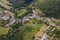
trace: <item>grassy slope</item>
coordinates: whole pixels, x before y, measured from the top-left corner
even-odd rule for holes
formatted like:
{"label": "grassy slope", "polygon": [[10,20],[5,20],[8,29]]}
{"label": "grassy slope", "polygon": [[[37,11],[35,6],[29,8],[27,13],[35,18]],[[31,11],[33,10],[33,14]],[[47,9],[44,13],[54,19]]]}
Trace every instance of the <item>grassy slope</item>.
{"label": "grassy slope", "polygon": [[0,27],[0,35],[2,35],[3,33],[3,35],[7,34],[10,28],[8,28]]}
{"label": "grassy slope", "polygon": [[0,1],[0,5],[5,8],[9,10],[11,7],[6,5],[1,2]]}
{"label": "grassy slope", "polygon": [[36,34],[35,37],[42,37],[44,33],[46,30],[46,25],[44,24],[39,30]]}
{"label": "grassy slope", "polygon": [[[37,27],[39,26],[35,27],[34,27],[32,31],[28,32],[25,32],[24,40],[32,40],[33,37],[33,35],[34,37],[37,32],[39,28]],[[40,27],[42,27],[41,24]]]}
{"label": "grassy slope", "polygon": [[[34,20],[30,20],[29,24],[28,22],[27,25],[26,24],[24,25],[30,28],[32,29],[29,31],[28,30],[24,32],[24,40],[32,40],[33,37],[42,25],[41,22],[39,25],[38,22]],[[34,22],[34,23],[33,24],[33,22]]]}

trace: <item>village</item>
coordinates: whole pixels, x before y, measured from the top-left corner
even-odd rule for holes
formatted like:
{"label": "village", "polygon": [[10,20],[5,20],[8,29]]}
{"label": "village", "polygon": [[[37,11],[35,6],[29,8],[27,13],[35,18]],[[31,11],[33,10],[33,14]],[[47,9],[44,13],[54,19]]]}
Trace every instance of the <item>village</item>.
{"label": "village", "polygon": [[[49,1],[45,0],[28,0],[30,1],[26,0],[27,1],[23,0],[0,0],[0,22],[1,20],[0,24],[1,30],[0,28],[1,32],[2,38],[1,36],[0,40],[2,39],[1,38],[3,39],[2,40],[5,40],[7,37],[8,39],[7,40],[11,40],[9,39],[14,40],[16,40],[17,39],[17,40],[21,39],[19,40],[33,40],[31,39],[36,40],[58,40],[59,36],[58,33],[59,35],[60,29],[59,31],[60,27],[60,19],[59,18],[60,14],[57,13],[60,13],[59,9],[59,5],[60,2],[55,0],[56,1],[52,0],[54,1],[50,0],[52,1],[47,0]],[[6,30],[6,35],[5,33],[6,36],[3,36],[5,32]],[[17,35],[16,38],[16,39],[14,37],[16,35]],[[37,18],[38,21],[36,21]],[[58,6],[55,5],[57,5],[58,3]],[[15,31],[18,30],[20,31]],[[31,24],[30,22],[31,20]],[[39,28],[38,26],[39,24]],[[22,25],[24,26],[21,26]],[[5,37],[5,39],[4,38]]]}
{"label": "village", "polygon": [[[41,17],[38,13],[39,10],[32,10],[33,14],[32,12],[31,16],[25,16],[21,19],[19,18],[15,18],[15,17],[14,13],[9,12],[8,10],[4,10],[4,11],[0,13],[1,14],[3,15],[0,17],[0,19],[5,20],[9,20],[9,23],[4,26],[7,27],[8,27],[12,25],[16,22],[18,23],[18,22],[23,24],[29,21],[30,19],[37,18],[45,24],[46,24],[46,28],[45,26],[46,29],[44,31],[46,32],[41,31],[43,32],[43,36],[40,36],[40,39],[39,37],[35,37],[35,40],[48,40],[47,36],[48,38],[48,35],[47,34],[50,27],[54,27],[51,31],[53,32],[54,31],[56,26],[59,26],[59,25],[54,24],[56,23],[52,23],[52,21],[56,21],[57,20],[52,17],[52,18],[45,17]],[[52,38],[54,36],[53,34]]]}

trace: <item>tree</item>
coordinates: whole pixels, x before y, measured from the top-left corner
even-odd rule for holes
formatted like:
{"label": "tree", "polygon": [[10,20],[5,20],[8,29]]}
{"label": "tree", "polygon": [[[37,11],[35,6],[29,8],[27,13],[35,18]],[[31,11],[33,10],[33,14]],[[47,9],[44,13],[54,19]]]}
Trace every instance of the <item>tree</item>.
{"label": "tree", "polygon": [[60,4],[59,6],[60,2],[59,0],[37,0],[35,4],[34,5],[39,8],[42,9],[42,10],[46,16],[50,17],[59,18],[60,18],[60,15],[59,17],[60,13],[60,11],[59,13],[60,7],[59,8]]}

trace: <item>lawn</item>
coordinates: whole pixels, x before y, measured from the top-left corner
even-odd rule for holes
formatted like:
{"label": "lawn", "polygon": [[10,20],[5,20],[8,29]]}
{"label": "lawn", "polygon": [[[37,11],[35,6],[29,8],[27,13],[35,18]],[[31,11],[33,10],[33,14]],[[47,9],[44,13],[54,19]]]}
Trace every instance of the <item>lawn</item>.
{"label": "lawn", "polygon": [[2,35],[3,33],[3,35],[7,34],[10,28],[0,27],[0,35]]}
{"label": "lawn", "polygon": [[44,23],[43,26],[41,26],[40,30],[36,33],[35,37],[42,37],[44,33],[46,30],[46,25]]}
{"label": "lawn", "polygon": [[[30,21],[24,25],[28,27],[27,28],[24,32],[24,40],[32,40],[33,36],[35,36],[35,35],[38,30],[39,28],[40,30],[40,26],[41,28],[43,23],[38,23],[40,22],[36,19],[37,20],[33,19],[30,19],[32,20],[28,20]],[[44,27],[45,29],[45,26]],[[27,31],[27,29],[28,29],[28,30]]]}
{"label": "lawn", "polygon": [[24,15],[27,11],[25,9],[21,9],[17,16],[20,17]]}
{"label": "lawn", "polygon": [[0,5],[5,8],[8,9],[12,8],[11,7],[6,5],[7,4],[3,4],[1,1],[0,4]]}

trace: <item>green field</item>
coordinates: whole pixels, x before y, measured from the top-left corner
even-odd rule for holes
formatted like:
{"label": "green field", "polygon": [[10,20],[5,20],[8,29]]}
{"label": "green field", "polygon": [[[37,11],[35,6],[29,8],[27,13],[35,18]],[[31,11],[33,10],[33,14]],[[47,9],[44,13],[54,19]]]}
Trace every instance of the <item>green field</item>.
{"label": "green field", "polygon": [[5,8],[8,9],[12,8],[11,7],[6,5],[1,2],[0,1],[0,5]]}
{"label": "green field", "polygon": [[0,35],[2,35],[3,33],[3,35],[7,34],[10,28],[0,27]]}

